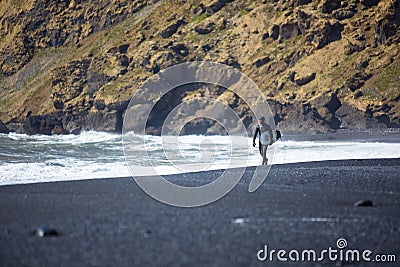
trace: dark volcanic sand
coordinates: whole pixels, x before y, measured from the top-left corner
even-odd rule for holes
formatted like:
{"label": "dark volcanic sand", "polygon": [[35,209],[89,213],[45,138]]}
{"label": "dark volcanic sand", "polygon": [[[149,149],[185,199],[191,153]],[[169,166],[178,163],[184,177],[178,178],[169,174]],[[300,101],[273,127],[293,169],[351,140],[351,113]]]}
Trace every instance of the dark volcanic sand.
{"label": "dark volcanic sand", "polygon": [[[258,262],[256,254],[266,243],[270,249],[300,250],[313,249],[320,251],[329,247],[336,249],[336,239],[343,238],[347,239],[349,249],[370,250],[375,253],[396,254],[398,265],[400,260],[400,159],[383,159],[379,160],[360,160],[317,162],[273,166],[264,184],[255,193],[248,193],[249,177],[254,168],[248,168],[239,185],[224,198],[207,206],[196,208],[176,208],[161,203],[146,195],[134,182],[132,178],[120,178],[7,186],[0,187],[0,266],[147,266],[151,265],[176,266],[247,266],[251,265],[274,266],[279,264],[277,259],[273,262]],[[172,180],[200,181],[204,182],[217,176],[220,171],[170,176]],[[50,226],[59,230],[59,236],[39,238],[29,232],[37,226]],[[353,265],[362,266],[366,263],[331,262],[327,260],[320,263],[302,263],[306,265]],[[356,201],[367,199],[373,202],[373,207],[353,207]],[[373,263],[368,266],[395,266],[395,263],[377,264]],[[297,266],[300,262],[289,262],[282,265]],[[239,170],[228,170],[233,173]]]}

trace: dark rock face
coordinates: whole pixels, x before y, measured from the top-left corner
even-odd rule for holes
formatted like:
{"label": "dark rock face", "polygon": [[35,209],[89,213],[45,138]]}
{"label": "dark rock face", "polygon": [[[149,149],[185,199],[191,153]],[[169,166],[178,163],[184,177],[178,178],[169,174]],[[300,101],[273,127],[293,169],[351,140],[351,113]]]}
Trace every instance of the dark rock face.
{"label": "dark rock face", "polygon": [[258,68],[266,64],[271,60],[270,57],[266,56],[265,56],[263,57],[262,57],[256,60],[256,62],[255,60],[253,64]]}
{"label": "dark rock face", "polygon": [[189,53],[189,51],[187,47],[183,44],[176,44],[178,45],[171,46],[171,49],[176,53],[179,55],[183,56],[187,56]]}
{"label": "dark rock face", "polygon": [[341,4],[341,1],[339,0],[322,0],[318,7],[321,12],[326,13],[331,13],[332,11],[337,9],[340,8]]}
{"label": "dark rock face", "polygon": [[298,24],[299,31],[305,36],[306,41],[314,45],[318,49],[322,48],[328,44],[335,41],[340,40],[342,37],[341,33],[344,29],[343,25],[337,21],[333,22],[325,18],[316,17],[303,11],[299,10],[296,15]]}
{"label": "dark rock face", "polygon": [[4,48],[0,50],[0,73],[2,73],[6,76],[10,76],[21,68],[31,60],[33,56],[34,52],[34,46],[31,40],[29,39],[22,33],[14,39],[13,44],[7,44]]}
{"label": "dark rock face", "polygon": [[264,40],[268,38],[269,38],[269,34],[270,33],[266,32],[261,35],[261,39]]}
{"label": "dark rock face", "polygon": [[295,79],[294,81],[298,86],[302,86],[309,83],[310,82],[315,79],[316,75],[316,73],[312,73],[312,74],[304,76],[305,77],[300,77]]}
{"label": "dark rock face", "polygon": [[7,127],[10,132],[20,133],[24,133],[23,127],[23,123],[22,122],[12,121],[8,123],[7,122]]}
{"label": "dark rock face", "polygon": [[212,48],[213,47],[208,44],[206,44],[201,47],[204,52],[207,52],[211,50]]}
{"label": "dark rock face", "polygon": [[308,4],[312,2],[312,0],[298,0],[297,3],[298,1],[298,5],[304,5]]}
{"label": "dark rock face", "polygon": [[93,101],[95,102],[93,103],[96,109],[100,110],[104,110],[106,106],[104,100],[95,100],[97,101]]}
{"label": "dark rock face", "polygon": [[333,15],[336,19],[341,20],[348,19],[354,16],[354,11],[348,10],[335,10],[333,13]]}
{"label": "dark rock face", "polygon": [[359,52],[365,49],[365,45],[361,42],[353,42],[349,40],[347,40],[347,43],[344,48],[345,52],[346,55],[350,55],[356,52]]}
{"label": "dark rock face", "polygon": [[333,93],[329,95],[324,94],[317,98],[312,101],[311,102],[312,105],[317,108],[318,112],[321,116],[321,117],[324,121],[331,129],[335,130],[339,129],[341,125],[341,121],[336,117],[336,111],[342,106],[341,102],[338,98],[336,93]]}
{"label": "dark rock face", "polygon": [[99,89],[100,88],[109,81],[110,81],[110,77],[106,77],[108,76],[104,74],[95,70],[88,70],[87,75],[87,91],[90,98],[93,98],[93,96]]}
{"label": "dark rock face", "polygon": [[368,7],[372,7],[378,5],[378,2],[379,4],[380,0],[361,0],[361,2],[360,0],[361,4]]}
{"label": "dark rock face", "polygon": [[279,42],[281,43],[293,37],[297,36],[302,33],[301,32],[297,23],[285,23],[280,26],[279,35]]}
{"label": "dark rock face", "polygon": [[339,109],[342,104],[340,100],[338,99],[337,94],[333,93],[332,93],[329,99],[324,105],[327,108],[333,113],[334,113]]}
{"label": "dark rock face", "polygon": [[127,51],[130,45],[128,44],[124,44],[122,45],[113,47],[108,50],[107,53],[114,54],[114,55],[119,54],[125,54]]}
{"label": "dark rock face", "polygon": [[281,103],[273,101],[274,102],[269,102],[271,110],[275,116],[275,121],[280,130],[286,133],[323,133],[327,132],[332,129],[328,126],[327,126],[325,121],[318,112],[318,108],[314,107],[308,103],[302,103],[296,102],[292,104],[286,103]]}
{"label": "dark rock face", "polygon": [[95,130],[107,132],[120,132],[122,129],[122,114],[119,112],[115,110],[108,112],[103,112],[89,113],[85,119],[84,117],[84,123],[83,130]]}
{"label": "dark rock face", "polygon": [[185,21],[181,19],[180,19],[166,27],[165,29],[161,31],[160,36],[163,38],[168,38],[172,36],[172,35],[176,33],[181,25],[185,24]]}
{"label": "dark rock face", "polygon": [[344,29],[343,25],[338,22],[334,22],[332,25],[330,22],[326,22],[321,25],[321,26],[318,31],[316,31],[312,33],[306,38],[309,42],[314,43],[315,47],[319,49],[334,41],[340,40],[342,36],[341,37],[341,33]]}
{"label": "dark rock face", "polygon": [[[206,118],[198,118],[194,120],[187,123],[183,128],[180,134],[182,135],[201,134],[205,135],[208,134],[215,134],[213,135],[222,134],[226,134],[226,132],[223,128],[223,127],[211,120]],[[209,130],[213,128],[216,128],[211,131]]]}
{"label": "dark rock face", "polygon": [[[327,93],[315,98],[308,103],[302,103],[298,101],[294,101],[294,103],[282,103],[275,101],[269,101],[270,108],[275,116],[274,118],[278,128],[287,133],[323,133],[335,131],[341,128],[356,128],[355,125],[359,126],[364,125],[364,126],[377,120],[370,119],[365,117],[363,112],[356,110],[346,104],[344,107],[336,93]],[[358,115],[365,118],[362,120],[357,120]],[[370,126],[379,126],[379,122],[373,125],[371,123]]]}
{"label": "dark rock face", "polygon": [[381,44],[392,43],[398,43],[400,39],[400,34],[399,36],[398,31],[400,24],[400,1],[396,0],[397,1],[391,1],[387,3],[385,7],[385,12],[376,17],[376,23],[374,27],[376,35],[376,41]]}
{"label": "dark rock face", "polygon": [[109,111],[115,110],[119,112],[124,112],[126,109],[129,103],[129,100],[124,100],[126,101],[120,101],[112,103],[111,103],[106,106]]}
{"label": "dark rock face", "polygon": [[37,134],[44,134],[48,135],[52,134],[53,129],[57,126],[62,127],[62,122],[56,118],[53,114],[46,114],[48,115],[34,116],[29,116],[23,125],[23,129],[25,133],[30,135]]}
{"label": "dark rock face", "polygon": [[192,17],[196,17],[199,16],[205,12],[205,8],[203,3],[200,3],[198,7],[194,6],[191,6],[190,11],[190,13]]}
{"label": "dark rock face", "polygon": [[273,40],[277,40],[279,36],[279,31],[280,29],[278,25],[273,25],[270,30],[269,33],[269,37],[273,39]]}
{"label": "dark rock face", "polygon": [[357,73],[356,74],[345,82],[344,86],[348,88],[353,92],[360,88],[360,87],[364,85],[365,81],[366,81],[372,76],[362,71]]}
{"label": "dark rock face", "polygon": [[341,128],[359,129],[374,128],[378,129],[379,128],[387,128],[386,124],[381,123],[372,117],[371,111],[365,110],[367,111],[362,111],[346,103],[342,103],[341,107],[337,110],[335,114],[341,122]]}
{"label": "dark rock face", "polygon": [[[95,112],[90,112],[84,109],[71,111],[69,110],[59,110],[49,114],[37,116],[29,116],[23,124],[22,127],[22,132],[30,135],[37,134],[44,134],[48,135],[53,134],[78,134],[83,130],[94,130],[108,132],[121,132],[122,128],[122,119],[123,113],[126,109],[129,101],[123,101],[105,105],[104,102],[97,101],[97,106],[102,109]],[[14,130],[18,131],[17,124]]]}
{"label": "dark rock face", "polygon": [[108,132],[119,132],[122,130],[123,118],[123,114],[127,107],[129,102],[127,101],[122,101],[113,103],[106,105],[102,102],[98,101],[96,105],[101,105],[101,109],[96,112],[89,112],[85,110],[82,110],[72,114],[63,114],[61,118],[64,127],[67,133],[76,134],[83,130],[94,130]]}
{"label": "dark rock face", "polygon": [[0,133],[7,134],[9,133],[9,130],[5,124],[1,121],[0,122]]}
{"label": "dark rock face", "polygon": [[[223,87],[215,85],[211,86],[207,86],[201,83],[194,83],[180,86],[168,92],[153,106],[150,102],[148,105],[144,99],[136,102],[125,112],[124,123],[125,127],[137,133],[142,133],[144,130],[138,127],[140,125],[146,125],[146,132],[155,135],[161,134],[161,128],[164,134],[226,134],[224,128],[216,121],[212,119],[208,119],[209,114],[218,114],[218,116],[223,116],[223,111],[214,105],[210,105],[210,101],[197,98],[201,95],[211,99],[217,99],[229,106],[237,112],[239,118],[241,118],[246,128],[249,127],[253,120],[252,116],[246,103],[237,95]],[[237,120],[228,117],[224,122],[224,126],[233,133],[240,133],[240,125]],[[150,107],[151,104],[152,109],[148,116],[142,112]],[[169,122],[165,123],[168,116]]]}
{"label": "dark rock face", "polygon": [[205,25],[199,25],[195,27],[195,31],[200,34],[207,34],[211,32],[215,27],[215,24],[212,22],[209,23]]}
{"label": "dark rock face", "polygon": [[155,74],[159,72],[162,68],[163,69],[167,68],[181,62],[183,60],[181,56],[179,56],[175,53],[173,53],[169,51],[163,51],[159,53],[152,57],[152,59],[145,63],[144,68]]}
{"label": "dark rock face", "polygon": [[230,55],[228,57],[220,59],[219,61],[218,59],[218,63],[220,63],[236,68],[240,70],[241,68],[241,66],[237,59]]}
{"label": "dark rock face", "polygon": [[222,9],[226,4],[233,1],[234,0],[217,0],[213,2],[208,6],[206,8],[206,12],[207,16],[210,16],[215,13]]}
{"label": "dark rock face", "polygon": [[52,129],[51,134],[60,135],[69,133],[60,125],[57,125]]}

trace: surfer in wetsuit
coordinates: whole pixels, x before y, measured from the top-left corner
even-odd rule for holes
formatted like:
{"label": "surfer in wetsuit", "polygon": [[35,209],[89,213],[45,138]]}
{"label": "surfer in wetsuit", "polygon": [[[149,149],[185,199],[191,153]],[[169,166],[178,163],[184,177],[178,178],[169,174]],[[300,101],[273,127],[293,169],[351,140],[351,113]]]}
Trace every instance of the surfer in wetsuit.
{"label": "surfer in wetsuit", "polygon": [[[260,153],[263,158],[262,165],[267,165],[267,163],[268,159],[266,155],[267,151],[267,147],[273,143],[273,134],[272,129],[265,121],[265,117],[261,117],[259,125],[257,125],[254,135],[253,140],[253,147],[257,146],[256,145],[255,141],[258,135],[259,141],[259,149]],[[269,140],[264,140],[267,138],[262,138],[266,136],[264,135],[269,135]]]}

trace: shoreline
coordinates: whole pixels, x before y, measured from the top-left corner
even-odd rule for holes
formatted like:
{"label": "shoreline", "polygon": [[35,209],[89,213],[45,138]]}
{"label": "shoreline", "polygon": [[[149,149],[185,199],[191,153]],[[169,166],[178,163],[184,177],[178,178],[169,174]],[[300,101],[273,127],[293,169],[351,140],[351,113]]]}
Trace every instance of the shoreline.
{"label": "shoreline", "polygon": [[370,131],[365,130],[363,131],[338,131],[333,133],[313,134],[290,135],[286,135],[287,140],[300,141],[341,141],[350,142],[354,141],[365,142],[375,142],[400,143],[400,131],[396,129],[395,131],[388,131],[390,130],[382,131],[377,131],[374,129]]}
{"label": "shoreline", "polygon": [[[396,143],[400,143],[400,129],[385,130],[379,129],[372,129],[370,130],[359,130],[343,131],[339,130],[335,132],[327,133],[298,134],[287,134],[283,131],[283,140],[290,141],[338,141],[351,142],[355,141],[364,142],[373,142]],[[0,136],[7,136],[12,135],[21,136],[25,136],[29,138],[42,137],[60,137],[60,139],[64,137],[78,137],[83,134],[92,132],[94,133],[107,134],[116,136],[120,136],[123,134],[120,132],[108,132],[92,130],[83,131],[78,134],[53,134],[49,135],[43,134],[35,134],[31,135],[24,133],[13,132],[5,133],[0,133]],[[184,136],[199,136],[195,134],[189,135],[181,135]],[[252,134],[247,137],[252,138],[254,134]],[[220,135],[208,135],[211,137]],[[242,135],[231,135],[236,136],[242,137]],[[148,135],[151,136],[160,136],[158,135]],[[207,136],[205,135],[198,135],[201,136]]]}
{"label": "shoreline", "polygon": [[[361,129],[357,128],[349,128],[347,129],[340,129],[323,132],[313,131],[315,132],[294,132],[290,130],[286,131],[284,129],[280,131],[287,136],[296,137],[318,137],[317,140],[321,137],[328,137],[329,139],[334,138],[340,137],[344,138],[375,137],[383,137],[392,135],[395,136],[400,136],[400,128],[365,128]],[[82,130],[76,133],[53,133],[49,134],[43,133],[34,133],[30,134],[25,132],[17,131],[0,132],[0,134],[8,135],[9,134],[17,134],[31,136],[36,136],[40,135],[47,136],[78,136],[83,133],[88,132],[94,132],[110,134],[121,135],[123,131],[105,131],[100,128],[98,129],[90,129]],[[154,134],[146,134],[152,136],[161,136]],[[280,127],[275,126],[277,130],[280,130]],[[254,136],[252,132],[249,136],[250,137]],[[218,134],[211,134],[211,136],[216,135],[220,135]]]}
{"label": "shoreline", "polygon": [[[268,262],[259,262],[255,254],[266,244],[271,249],[310,249],[321,250],[336,246],[338,238],[345,238],[352,249],[370,250],[377,254],[395,254],[399,262],[400,241],[400,181],[398,177],[400,163],[398,159],[348,160],[299,163],[272,166],[267,178],[259,189],[252,194],[247,191],[254,167],[248,167],[238,185],[228,195],[213,203],[199,208],[176,208],[161,203],[146,195],[131,178],[98,179],[23,185],[0,186],[0,262],[6,266],[121,266],[144,265],[239,266],[246,265],[265,266]],[[209,182],[218,177],[221,170],[168,176],[170,181],[190,185]],[[31,234],[31,230],[41,226],[54,227],[60,235],[41,238]],[[329,266],[340,264],[364,266],[366,262],[332,262],[326,259],[321,264]],[[354,203],[361,200],[370,200],[374,204],[370,207],[355,207]],[[295,262],[296,265],[314,266],[315,262]],[[275,259],[273,266],[288,265]],[[233,175],[241,169],[230,169],[226,171]],[[396,266],[392,261],[384,266]]]}
{"label": "shoreline", "polygon": [[[321,160],[319,161],[306,161],[283,163],[275,163],[271,165],[270,164],[271,168],[283,167],[289,167],[300,164],[309,167],[316,164],[319,165],[325,162],[332,166],[340,166],[351,163],[352,166],[357,166],[357,163],[368,161],[383,161],[384,163],[390,160],[400,160],[400,158],[394,157],[390,158],[371,158],[349,159]],[[92,180],[115,179],[133,179],[133,176],[117,176],[113,177],[93,177],[82,179],[71,179],[48,181],[36,181],[20,182],[8,184],[0,184],[0,188],[6,186],[29,185],[44,184],[48,183],[71,182],[88,181]],[[198,174],[217,173],[221,173],[227,170],[232,171],[238,171],[244,168],[247,170],[254,170],[258,165],[252,165],[250,166],[236,167],[225,169],[215,169],[205,170],[194,172],[187,172],[167,174],[163,174],[160,176],[167,177],[171,177],[189,175]],[[150,175],[137,176],[140,177],[153,177]]]}

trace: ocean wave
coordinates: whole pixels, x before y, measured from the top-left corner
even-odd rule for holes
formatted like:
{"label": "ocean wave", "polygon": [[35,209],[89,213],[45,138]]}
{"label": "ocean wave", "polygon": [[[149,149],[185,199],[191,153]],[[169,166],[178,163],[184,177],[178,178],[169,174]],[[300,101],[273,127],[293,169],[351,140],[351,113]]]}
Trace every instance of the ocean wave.
{"label": "ocean wave", "polygon": [[[195,171],[203,171],[236,167],[255,166],[261,163],[258,147],[252,147],[252,138],[240,136],[207,136],[195,135],[181,136],[177,139],[173,137],[163,136],[143,136],[128,132],[124,137],[123,143],[121,134],[87,131],[77,135],[37,135],[31,136],[13,133],[0,135],[0,185],[9,184],[42,182],[113,177],[131,176],[125,162],[125,156],[129,159],[129,163],[134,166],[135,174],[140,176],[157,174],[162,175]],[[341,141],[306,141],[280,140],[268,149],[269,164],[278,164],[313,161],[349,159],[385,158],[400,158],[400,143]]]}
{"label": "ocean wave", "polygon": [[45,144],[51,144],[55,143],[60,144],[75,144],[96,143],[110,141],[115,140],[120,141],[121,137],[121,134],[92,131],[83,131],[78,135],[71,135],[73,134],[65,135],[28,135],[24,134],[10,133],[4,136],[13,140],[20,141],[28,141],[33,143],[36,141]]}

